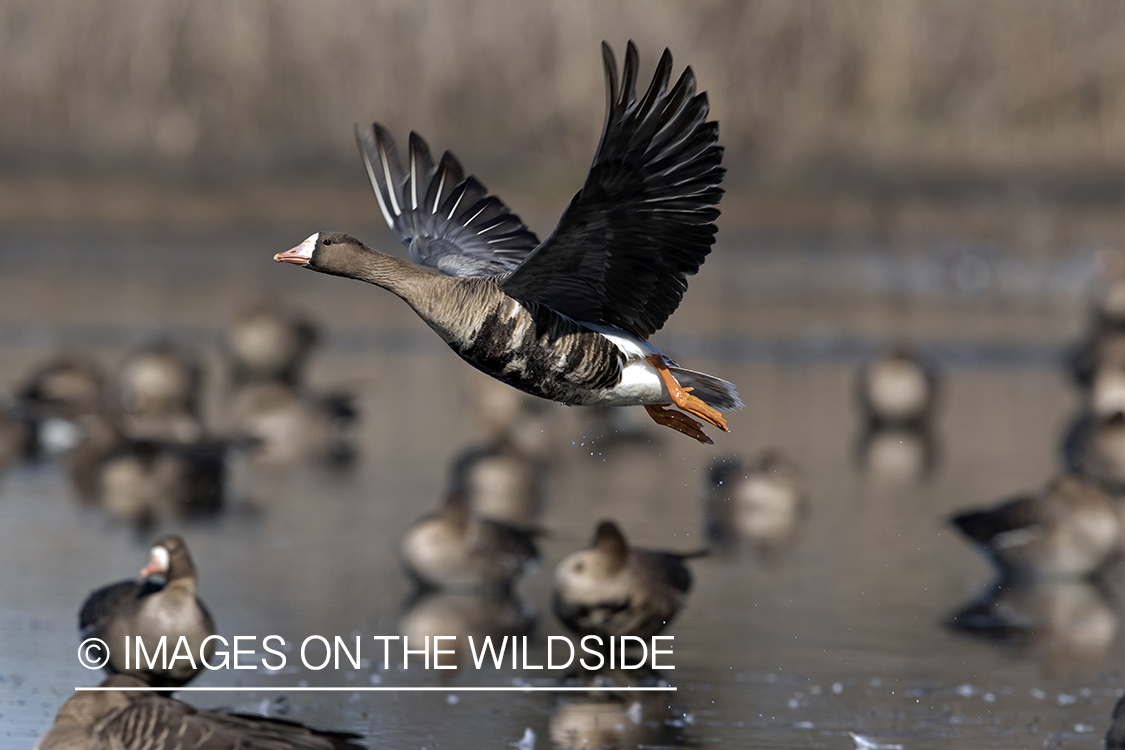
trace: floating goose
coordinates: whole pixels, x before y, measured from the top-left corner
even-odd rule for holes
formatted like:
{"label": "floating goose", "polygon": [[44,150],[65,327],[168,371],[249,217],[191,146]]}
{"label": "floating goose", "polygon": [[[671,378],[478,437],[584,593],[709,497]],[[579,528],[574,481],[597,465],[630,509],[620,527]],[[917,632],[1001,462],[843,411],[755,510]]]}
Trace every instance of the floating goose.
{"label": "floating goose", "polygon": [[264,750],[361,750],[362,746],[352,741],[358,735],[314,730],[292,721],[200,709],[163,695],[144,692],[145,683],[126,675],[116,675],[105,680],[98,686],[116,690],[79,692],[67,700],[59,710],[53,725],[37,742],[34,750],[169,750],[173,748],[192,748],[196,750],[239,750],[253,748]]}
{"label": "floating goose", "polygon": [[252,442],[250,454],[256,463],[273,466],[284,466],[299,462],[325,461],[331,465],[345,466],[354,458],[353,427],[358,417],[353,397],[347,393],[311,394],[280,380],[245,384],[236,394],[229,412],[234,432]]}
{"label": "floating goose", "polygon": [[[82,606],[78,622],[82,638],[99,638],[107,644],[110,654],[106,667],[110,672],[128,674],[155,686],[180,686],[191,680],[203,666],[201,657],[204,639],[216,633],[210,614],[196,595],[196,571],[184,541],[176,534],[162,537],[152,548],[150,560],[140,573],[146,579],[141,581],[130,580],[107,586],[92,593]],[[152,669],[132,658],[126,670],[126,635],[131,646],[139,636],[143,641],[148,654],[154,654],[161,636],[167,636],[168,669],[163,669],[159,663]],[[188,659],[173,659],[180,636],[185,637],[197,668],[193,669]],[[164,576],[165,582],[160,584],[147,578],[156,575]],[[214,650],[214,641],[210,641],[205,655],[209,657]]]}
{"label": "floating goose", "polygon": [[677,308],[687,287],[686,278],[698,271],[714,241],[723,173],[717,123],[707,121],[709,106],[689,67],[669,90],[673,59],[666,49],[644,96],[636,94],[638,52],[629,43],[620,88],[613,51],[603,43],[608,109],[603,134],[586,183],[569,205],[554,232],[542,244],[513,213],[446,152],[436,167],[426,143],[412,132],[404,170],[389,133],[379,125],[356,129],[357,141],[384,217],[421,267],[365,246],[360,241],[339,232],[318,232],[274,260],[380,285],[405,300],[458,355],[483,372],[525,392],[572,405],[644,406],[655,422],[710,444],[695,416],[728,432],[721,411],[743,406],[732,384],[709,375],[680,368],[647,341]]}
{"label": "floating goose", "polygon": [[644,638],[659,633],[673,618],[685,602],[692,582],[691,574],[684,562],[688,558],[703,555],[705,551],[683,554],[630,548],[618,526],[609,520],[599,523],[592,547],[571,554],[560,563],[555,571],[554,610],[559,619],[570,629],[582,635],[617,636],[630,635]]}
{"label": "floating goose", "polygon": [[473,513],[479,516],[523,529],[534,528],[542,511],[546,478],[546,463],[529,455],[507,439],[466,450],[455,459],[451,471],[451,491],[465,496]]}
{"label": "floating goose", "polygon": [[859,400],[870,427],[901,426],[922,426],[928,421],[934,407],[936,392],[936,375],[914,353],[903,347],[894,347],[872,361],[861,372],[859,383]]}
{"label": "floating goose", "polygon": [[766,558],[778,552],[790,543],[807,512],[807,496],[800,468],[783,453],[777,450],[768,450],[748,466],[735,458],[720,459],[710,466],[707,490],[707,507],[709,518],[709,531],[713,539],[722,542],[746,541]]}
{"label": "floating goose", "polygon": [[458,492],[450,494],[443,509],[420,520],[409,529],[400,544],[401,558],[407,571],[422,587],[456,592],[503,592],[509,590],[514,580],[539,559],[533,533],[477,516],[469,511],[466,498]]}
{"label": "floating goose", "polygon": [[240,314],[227,333],[227,343],[231,358],[232,376],[236,384],[278,381],[291,385],[298,385],[305,364],[317,340],[317,328],[312,322],[270,301],[258,304]]}
{"label": "floating goose", "polygon": [[202,387],[202,369],[195,357],[171,343],[162,342],[136,350],[123,363],[119,376],[120,386],[121,426],[127,436],[133,438],[185,442],[194,442],[202,436],[203,428],[199,416],[199,405]]}
{"label": "floating goose", "polygon": [[56,457],[65,454],[75,447],[83,434],[77,423],[83,417],[104,413],[106,407],[104,375],[95,362],[81,356],[63,355],[53,359],[34,371],[17,395],[17,411],[32,426],[26,451],[29,458]]}
{"label": "floating goose", "polygon": [[1063,476],[1050,482],[1042,491],[1008,500],[993,508],[958,514],[950,520],[970,540],[979,544],[1005,575],[1016,580],[1081,578],[1097,572],[1120,550],[1122,535],[1122,506],[1093,482],[1074,476]]}

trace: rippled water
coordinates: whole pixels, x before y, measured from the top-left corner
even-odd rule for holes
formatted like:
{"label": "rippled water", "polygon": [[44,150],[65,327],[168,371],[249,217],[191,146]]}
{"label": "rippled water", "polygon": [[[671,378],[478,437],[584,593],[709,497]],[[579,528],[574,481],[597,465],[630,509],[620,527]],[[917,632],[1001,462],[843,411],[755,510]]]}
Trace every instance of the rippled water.
{"label": "rippled water", "polygon": [[[1093,264],[1081,247],[1052,258],[1024,259],[1008,249],[946,242],[904,249],[761,237],[717,249],[658,341],[674,358],[737,383],[748,406],[709,447],[648,424],[640,441],[608,448],[588,412],[549,405],[540,416],[551,457],[543,567],[518,586],[519,597],[539,613],[533,644],[564,632],[549,611],[550,572],[562,556],[587,543],[597,520],[612,516],[642,546],[687,550],[703,544],[703,470],[715,457],[781,446],[802,465],[809,487],[811,511],[791,546],[768,560],[739,551],[692,561],[696,584],[687,608],[673,625],[676,669],[662,675],[678,692],[608,700],[541,694],[287,693],[289,718],[363,733],[372,747],[508,747],[532,728],[541,749],[557,738],[619,739],[625,746],[854,747],[852,734],[907,748],[1097,747],[1123,680],[1118,570],[1103,590],[1083,584],[1012,593],[1007,606],[1041,622],[1030,635],[994,642],[955,632],[944,623],[986,590],[993,578],[987,565],[943,523],[949,512],[1036,486],[1058,469],[1056,445],[1077,401],[1057,366],[1064,344],[1078,335]],[[310,373],[314,385],[355,389],[363,413],[358,464],[349,471],[234,469],[238,502],[218,521],[170,526],[185,536],[198,563],[201,591],[224,635],[393,635],[413,604],[397,562],[396,541],[411,521],[439,504],[453,457],[480,439],[469,405],[475,378],[402,303],[380,290],[271,263],[270,255],[308,233],[300,227],[188,236],[17,233],[0,240],[0,387],[7,389],[60,346],[89,352],[112,368],[132,346],[165,334],[205,352],[212,380],[207,407],[213,420],[224,414],[218,344],[228,319],[261,294],[273,293],[320,319],[329,333]],[[139,570],[151,540],[76,505],[58,467],[37,464],[9,470],[0,484],[0,745],[30,747],[74,688],[100,679],[77,664],[76,611],[87,592]],[[862,470],[896,448],[893,442],[865,455],[853,401],[855,367],[882,343],[911,340],[944,368],[932,473],[917,480]],[[286,685],[473,685],[552,684],[546,677],[508,670],[459,671],[452,676],[365,666],[355,671],[209,672],[196,686],[262,686],[257,693],[190,693],[196,705],[277,711]]]}

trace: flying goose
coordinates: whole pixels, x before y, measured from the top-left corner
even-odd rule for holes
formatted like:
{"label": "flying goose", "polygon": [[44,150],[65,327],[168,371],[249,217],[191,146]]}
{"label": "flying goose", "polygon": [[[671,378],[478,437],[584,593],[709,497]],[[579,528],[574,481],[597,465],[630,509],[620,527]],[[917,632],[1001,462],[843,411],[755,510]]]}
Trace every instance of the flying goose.
{"label": "flying goose", "polygon": [[714,242],[723,174],[717,122],[708,122],[707,94],[696,94],[695,76],[688,67],[671,89],[672,57],[666,49],[644,96],[637,97],[638,52],[630,41],[619,87],[616,61],[607,43],[602,46],[607,88],[607,114],[601,140],[584,186],[574,197],[551,235],[543,243],[501,202],[446,152],[436,166],[426,143],[412,132],[404,170],[390,134],[379,124],[355,130],[360,151],[383,216],[420,266],[367,247],[345,233],[319,232],[273,259],[378,285],[401,297],[467,363],[521,391],[571,405],[644,406],[653,420],[707,444],[712,442],[692,415],[729,432],[721,411],[743,407],[732,383],[679,367],[647,341],[677,308],[687,287],[687,277],[697,272]]}

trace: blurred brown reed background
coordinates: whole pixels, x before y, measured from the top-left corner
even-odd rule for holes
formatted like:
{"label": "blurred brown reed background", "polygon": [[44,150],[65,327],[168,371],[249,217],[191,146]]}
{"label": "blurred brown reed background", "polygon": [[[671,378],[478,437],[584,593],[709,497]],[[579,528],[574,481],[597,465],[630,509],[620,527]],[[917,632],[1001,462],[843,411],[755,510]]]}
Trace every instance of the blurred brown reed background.
{"label": "blurred brown reed background", "polygon": [[629,37],[640,44],[644,79],[666,45],[679,66],[691,64],[711,99],[732,169],[730,187],[790,188],[889,185],[891,190],[944,180],[1007,184],[1012,181],[1068,186],[1071,193],[1100,196],[1125,176],[1125,8],[1112,0],[899,0],[639,2],[482,2],[302,0],[291,1],[3,0],[0,4],[0,94],[0,169],[7,184],[35,176],[126,175],[182,181],[290,176],[354,177],[357,163],[350,130],[352,122],[378,119],[400,136],[417,129],[438,149],[451,148],[494,189],[508,183],[549,193],[581,181],[600,130],[604,103],[598,44],[604,37],[621,54]]}

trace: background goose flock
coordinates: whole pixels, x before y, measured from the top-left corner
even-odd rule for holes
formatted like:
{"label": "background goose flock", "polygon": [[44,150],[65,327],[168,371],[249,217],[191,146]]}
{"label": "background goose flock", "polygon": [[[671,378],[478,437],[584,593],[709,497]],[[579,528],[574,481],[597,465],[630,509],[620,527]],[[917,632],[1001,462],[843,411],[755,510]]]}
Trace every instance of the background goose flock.
{"label": "background goose flock", "polygon": [[[763,92],[720,52],[770,14],[754,3],[720,34],[712,24],[731,8],[700,9],[708,44],[671,34],[677,62],[650,31],[619,59],[604,43],[605,122],[590,118],[585,149],[526,94],[480,94],[523,80],[515,54],[462,61],[472,89],[460,77],[413,89],[474,26],[463,17],[374,114],[389,125],[357,125],[349,180],[366,190],[361,212],[330,190],[334,142],[296,158],[300,189],[273,191],[260,223],[244,215],[205,226],[199,205],[178,205],[189,224],[166,243],[159,227],[41,235],[18,226],[0,248],[13,274],[0,285],[0,531],[0,599],[0,744],[51,750],[196,747],[202,750],[389,747],[644,748],[648,747],[1125,747],[1121,561],[1125,537],[1125,254],[1114,250],[1111,220],[1014,192],[1001,212],[1019,230],[1006,240],[988,234],[990,182],[961,194],[939,179],[916,195],[833,156],[868,110],[884,113],[864,136],[894,148],[893,112],[874,102],[907,84],[858,52],[836,72],[803,68],[802,36],[839,11],[774,27],[756,54],[794,66],[775,68],[773,114],[745,111]],[[539,664],[557,637],[671,637],[674,668],[480,668],[468,639],[510,639]],[[827,73],[843,102],[817,184],[836,198],[793,197],[774,145],[804,138],[820,121],[800,118],[779,136],[787,96]],[[287,666],[253,671],[123,664],[126,635],[183,643],[198,663],[216,656],[215,639],[274,633],[286,643]],[[562,38],[523,54],[552,98],[588,115],[597,92],[559,74],[575,41]],[[454,635],[449,673],[385,665],[370,635],[425,640]],[[546,147],[506,141],[498,159],[469,135],[471,118],[539,123]],[[1010,115],[1018,123],[1065,101],[1087,115],[1116,101],[1099,82],[1067,89],[1065,68],[1052,95]],[[359,663],[319,670],[298,664],[302,638],[365,642]],[[163,142],[219,148],[216,134],[187,135],[194,109],[150,119]],[[113,656],[98,672],[73,663],[76,645],[101,638]],[[259,25],[282,34],[286,9],[271,24],[237,26],[244,61],[254,59]],[[938,23],[926,11],[908,19],[888,9],[887,38],[905,39],[912,23]],[[358,87],[354,50],[341,30],[326,65],[347,58]],[[304,91],[302,110],[336,122],[336,109]],[[955,89],[925,112],[937,123],[958,101]],[[328,17],[306,20],[298,49],[319,36]],[[127,78],[138,85],[161,68],[134,63]],[[583,81],[595,71],[595,43],[584,44]],[[645,8],[654,29],[681,11]],[[189,41],[201,19],[191,10],[177,29]],[[455,116],[427,111],[431,99],[458,103]],[[520,169],[522,152],[545,157],[539,172]],[[954,220],[932,206],[964,200]],[[989,67],[968,54],[963,77]]]}

